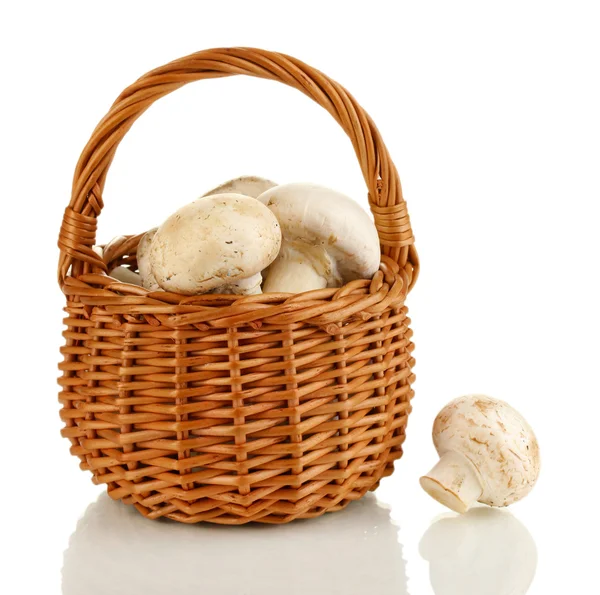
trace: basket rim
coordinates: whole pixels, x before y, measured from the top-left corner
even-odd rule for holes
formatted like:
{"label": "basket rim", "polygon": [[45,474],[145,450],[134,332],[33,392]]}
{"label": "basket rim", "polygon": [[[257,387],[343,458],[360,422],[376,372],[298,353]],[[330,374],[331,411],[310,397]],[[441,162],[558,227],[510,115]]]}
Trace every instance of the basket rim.
{"label": "basket rim", "polygon": [[[343,325],[354,322],[364,323],[380,317],[386,312],[403,306],[409,285],[408,274],[388,257],[383,256],[379,269],[372,279],[361,279],[350,282],[341,287],[320,289],[297,294],[285,293],[268,293],[245,296],[226,294],[183,295],[164,291],[154,291],[119,281],[100,270],[75,277],[66,277],[63,291],[68,298],[74,297],[90,315],[92,308],[102,308],[108,316],[121,316],[124,323],[142,318],[150,324],[167,326],[176,329],[192,326],[196,328],[247,326],[258,328],[264,324],[285,324],[304,323],[324,328],[331,335],[341,334]],[[122,246],[128,245],[130,238],[123,238]],[[111,264],[123,257],[113,257]]]}

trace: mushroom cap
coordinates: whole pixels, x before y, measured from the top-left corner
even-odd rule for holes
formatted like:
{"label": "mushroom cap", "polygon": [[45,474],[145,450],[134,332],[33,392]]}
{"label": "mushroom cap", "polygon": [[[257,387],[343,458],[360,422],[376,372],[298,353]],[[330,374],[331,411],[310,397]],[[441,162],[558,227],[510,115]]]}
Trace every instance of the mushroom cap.
{"label": "mushroom cap", "polygon": [[505,402],[482,395],[468,395],[456,399],[445,406],[435,419],[433,430],[433,441],[440,456],[450,451],[460,452],[470,460],[479,472],[483,488],[483,492],[479,501],[492,506],[506,506],[521,499],[531,491],[538,477],[540,469],[540,458],[538,442],[529,424],[518,412]]}
{"label": "mushroom cap", "polygon": [[204,293],[255,275],[268,266],[277,256],[281,241],[281,231],[276,218],[270,210],[254,198],[234,193],[225,193],[199,199],[183,207],[170,216],[158,229],[151,244],[150,259],[152,272],[162,289],[189,295]]}
{"label": "mushroom cap", "polygon": [[242,176],[228,181],[211,190],[203,195],[203,197],[219,194],[228,193],[237,193],[256,198],[261,194],[277,184],[273,181],[257,176]]}
{"label": "mushroom cap", "polygon": [[149,254],[150,256],[150,246],[158,228],[156,227],[146,232],[141,238],[138,244],[136,256],[138,270],[141,280],[142,286],[147,289],[152,290],[160,289],[152,273],[151,268]]}
{"label": "mushroom cap", "polygon": [[346,282],[361,278],[371,278],[378,270],[381,255],[379,239],[375,225],[367,213],[354,200],[339,192],[319,185],[308,183],[291,183],[273,187],[259,196],[258,200],[269,207],[279,221],[284,241],[296,246],[302,245],[325,250],[334,261],[339,276]]}

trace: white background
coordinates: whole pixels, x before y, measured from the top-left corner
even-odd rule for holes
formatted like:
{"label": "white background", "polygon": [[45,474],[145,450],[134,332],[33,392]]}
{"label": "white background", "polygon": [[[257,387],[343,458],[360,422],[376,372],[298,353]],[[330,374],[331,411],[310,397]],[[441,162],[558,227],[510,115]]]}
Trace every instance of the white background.
{"label": "white background", "polygon": [[[57,236],[76,161],[93,128],[122,89],[147,70],[199,49],[232,45],[258,46],[295,55],[343,83],[375,118],[400,171],[422,263],[422,275],[408,302],[415,332],[418,381],[404,457],[376,494],[389,513],[368,500],[346,516],[293,525],[270,533],[256,529],[222,531],[201,527],[161,530],[103,499],[80,526],[64,559],[65,594],[312,593],[519,594],[535,571],[530,593],[597,593],[597,431],[600,412],[598,283],[600,175],[599,4],[580,1],[303,2],[5,2],[0,9],[0,210],[2,253],[1,527],[2,557],[1,592],[59,594],[64,551],[78,519],[101,492],[80,470],[60,435],[56,383],[63,299],[56,282]],[[297,92],[274,83],[237,77],[194,84],[162,100],[145,114],[122,143],[107,183],[98,239],[143,231],[221,181],[246,173],[287,181],[314,181],[342,190],[367,206],[365,189],[349,142],[327,113]],[[420,490],[417,479],[436,461],[429,431],[436,412],[450,399],[469,392],[483,392],[508,400],[528,418],[540,440],[544,465],[538,485],[527,499],[509,509],[513,516],[477,516],[436,526],[420,547],[423,535],[443,509]],[[522,589],[506,590],[511,579]]]}

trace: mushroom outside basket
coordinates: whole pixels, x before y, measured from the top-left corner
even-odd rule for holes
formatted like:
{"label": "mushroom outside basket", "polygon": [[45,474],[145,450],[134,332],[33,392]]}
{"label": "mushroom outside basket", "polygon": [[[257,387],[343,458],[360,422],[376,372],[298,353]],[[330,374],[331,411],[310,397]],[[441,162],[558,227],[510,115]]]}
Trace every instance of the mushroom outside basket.
{"label": "mushroom outside basket", "polygon": [[[65,212],[59,239],[58,281],[67,298],[60,398],[64,434],[82,469],[92,471],[94,483],[106,485],[110,497],[133,505],[148,518],[166,517],[188,523],[203,521],[226,524],[251,522],[280,523],[339,510],[377,486],[381,478],[392,473],[394,460],[400,458],[411,404],[414,359],[405,298],[417,279],[418,260],[407,210],[396,169],[372,120],[345,89],[318,71],[287,55],[248,48],[204,50],[170,63],[143,76],[121,94],[92,135],[76,167],[71,201]],[[362,170],[381,244],[381,267],[372,280],[358,280],[341,287],[295,294],[181,296],[170,292],[153,292],[112,279],[106,272],[124,263],[136,271],[135,254],[140,235],[125,237],[108,245],[101,258],[94,250],[97,220],[102,208],[104,183],[118,144],[135,121],[154,101],[192,81],[240,74],[276,80],[296,88],[325,108],[350,137]]]}

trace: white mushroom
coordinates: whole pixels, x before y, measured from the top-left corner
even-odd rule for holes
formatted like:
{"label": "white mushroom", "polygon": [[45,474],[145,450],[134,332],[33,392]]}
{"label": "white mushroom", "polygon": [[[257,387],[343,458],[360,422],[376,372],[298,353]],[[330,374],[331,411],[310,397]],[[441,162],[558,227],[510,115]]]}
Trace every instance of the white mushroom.
{"label": "white mushroom", "polygon": [[281,226],[283,239],[281,251],[267,272],[263,292],[283,292],[296,293],[328,287],[338,287],[352,280],[372,277],[380,265],[380,245],[376,228],[369,216],[355,201],[340,193],[319,185],[304,183],[294,183],[274,187],[259,196],[258,200],[265,204],[276,216]]}
{"label": "white mushroom", "polygon": [[150,247],[150,261],[151,271],[162,289],[188,295],[193,295],[211,292],[226,292],[244,295],[260,293],[261,273],[276,257],[281,243],[281,232],[277,220],[271,211],[254,198],[234,193],[226,193],[198,199],[175,212],[158,228]]}
{"label": "white mushroom", "polygon": [[142,287],[154,291],[160,290],[160,287],[152,273],[151,269],[149,256],[151,243],[155,235],[158,228],[155,227],[144,234],[138,243],[137,254],[137,265]]}
{"label": "white mushroom", "polygon": [[221,294],[253,295],[262,293],[261,289],[262,279],[262,274],[258,273],[245,279],[241,279],[226,286],[220,286],[210,291],[210,293]]}
{"label": "white mushroom", "polygon": [[[140,286],[142,285],[140,276],[128,267],[122,266],[113,268],[110,272],[108,276],[116,279],[121,282]],[[101,246],[93,246],[92,249],[100,258],[103,258],[104,252],[104,248]]]}
{"label": "white mushroom", "polygon": [[523,417],[505,402],[480,395],[470,395],[456,399],[443,408],[436,418],[433,429],[433,440],[440,459],[434,468],[420,480],[421,486],[436,500],[457,512],[464,513],[477,501],[493,506],[506,506],[519,500],[529,493],[538,478],[540,467],[539,447],[532,429]]}
{"label": "white mushroom", "polygon": [[261,194],[276,185],[276,183],[264,178],[256,176],[243,176],[228,181],[213,189],[203,195],[204,197],[212,195],[227,193],[235,193],[256,198]]}
{"label": "white mushroom", "polygon": [[115,268],[110,271],[109,276],[114,278],[121,282],[130,284],[138,286],[142,286],[140,275],[133,271],[128,267],[120,266]]}

